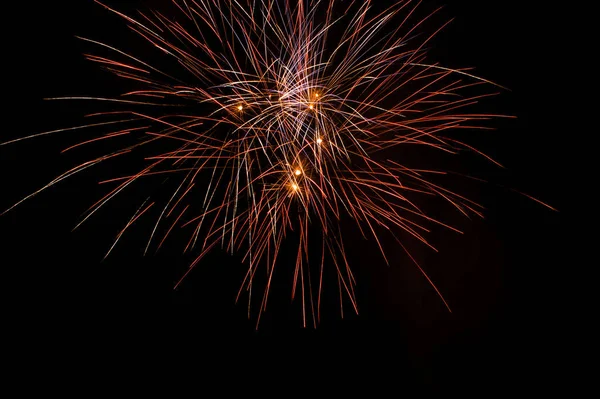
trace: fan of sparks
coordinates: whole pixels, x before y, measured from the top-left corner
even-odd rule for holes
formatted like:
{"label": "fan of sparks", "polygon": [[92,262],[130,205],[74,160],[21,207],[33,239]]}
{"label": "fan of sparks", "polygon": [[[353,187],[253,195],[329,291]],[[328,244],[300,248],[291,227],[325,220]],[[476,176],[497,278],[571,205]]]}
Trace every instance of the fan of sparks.
{"label": "fan of sparks", "polygon": [[[383,230],[395,237],[410,236],[429,246],[425,234],[432,224],[459,231],[427,215],[417,203],[422,196],[439,197],[466,215],[479,214],[479,205],[429,180],[433,170],[410,168],[394,157],[393,147],[418,145],[449,153],[475,149],[450,137],[454,129],[475,128],[494,115],[466,113],[462,109],[493,93],[473,94],[473,87],[492,84],[463,70],[450,69],[427,60],[426,48],[444,25],[431,32],[422,32],[433,14],[416,18],[418,3],[402,0],[381,11],[371,1],[297,0],[173,0],[173,14],[150,12],[127,15],[105,5],[149,45],[143,56],[114,44],[81,37],[101,55],[85,55],[138,88],[112,97],[62,97],[71,100],[95,100],[112,105],[110,111],[88,115],[99,120],[85,125],[40,134],[70,130],[91,132],[103,127],[101,135],[86,134],[84,140],[66,150],[83,149],[103,141],[125,142],[119,149],[79,165],[56,178],[41,190],[88,168],[114,158],[143,154],[143,164],[137,172],[101,182],[115,186],[82,217],[81,224],[109,202],[123,196],[129,186],[152,176],[177,182],[164,200],[147,199],[124,226],[114,244],[139,217],[154,217],[146,249],[159,248],[175,228],[188,228],[190,239],[182,244],[186,251],[196,250],[197,257],[188,270],[192,270],[213,247],[240,253],[247,268],[238,296],[251,295],[259,275],[258,320],[266,307],[273,276],[278,267],[294,267],[292,297],[301,297],[303,322],[318,323],[326,268],[337,276],[340,301],[358,311],[354,278],[344,247],[340,218],[354,220],[358,233],[377,242],[385,259],[379,235]],[[297,256],[281,265],[281,248],[286,238],[296,240]],[[422,268],[414,262],[447,306],[446,301]],[[147,59],[153,51],[160,64]],[[399,237],[397,245],[407,251]]]}

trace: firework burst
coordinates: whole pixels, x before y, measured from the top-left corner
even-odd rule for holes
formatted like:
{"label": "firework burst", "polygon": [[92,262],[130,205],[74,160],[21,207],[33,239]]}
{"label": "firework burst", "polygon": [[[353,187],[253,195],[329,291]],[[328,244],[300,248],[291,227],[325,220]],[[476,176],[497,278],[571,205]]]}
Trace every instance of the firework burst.
{"label": "firework burst", "polygon": [[[136,173],[101,182],[115,186],[83,215],[80,225],[100,210],[108,201],[117,200],[132,184],[152,176],[177,182],[165,201],[145,200],[117,236],[108,255],[128,228],[141,217],[155,217],[145,250],[160,248],[174,229],[184,227],[191,232],[182,247],[198,254],[188,270],[192,270],[208,251],[218,246],[230,252],[241,252],[247,269],[237,298],[258,289],[258,321],[264,310],[284,240],[297,239],[292,295],[301,297],[303,323],[319,323],[324,268],[331,268],[336,274],[341,303],[346,301],[358,312],[354,287],[356,282],[348,262],[339,221],[343,217],[351,217],[360,233],[375,240],[386,258],[379,232],[389,232],[408,255],[402,237],[412,237],[430,247],[425,235],[432,224],[458,232],[456,228],[427,215],[418,202],[424,196],[441,198],[464,215],[481,215],[480,205],[433,182],[430,176],[446,172],[408,166],[394,156],[394,147],[421,146],[448,153],[475,149],[451,136],[454,130],[484,128],[484,122],[497,115],[470,113],[462,110],[495,93],[477,90],[494,84],[471,74],[468,70],[451,69],[429,61],[426,52],[431,40],[445,25],[424,34],[424,27],[432,15],[416,17],[418,3],[402,0],[383,10],[376,10],[372,1],[172,0],[176,12],[171,17],[158,12],[130,16],[101,4],[128,24],[130,29],[152,46],[165,69],[125,48],[87,38],[80,38],[98,51],[85,57],[139,87],[113,98],[67,97],[53,99],[109,102],[113,109],[88,116],[97,119],[83,126],[51,131],[6,142],[1,145],[53,133],[102,127],[104,134],[84,140],[64,151],[81,149],[106,140],[119,144],[119,149],[75,166],[20,202],[77,173],[113,158],[142,154],[144,163]],[[448,304],[422,268],[410,257],[449,309]]]}

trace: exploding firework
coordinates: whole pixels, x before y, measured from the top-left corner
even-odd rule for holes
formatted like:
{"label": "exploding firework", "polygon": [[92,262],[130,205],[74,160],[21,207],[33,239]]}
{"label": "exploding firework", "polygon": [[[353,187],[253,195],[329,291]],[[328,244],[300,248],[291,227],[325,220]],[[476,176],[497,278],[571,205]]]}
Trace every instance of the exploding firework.
{"label": "exploding firework", "polygon": [[[438,184],[432,177],[446,172],[406,165],[394,155],[397,149],[419,146],[448,153],[470,150],[495,161],[452,136],[453,130],[482,128],[494,115],[463,111],[494,92],[478,90],[495,84],[472,75],[468,69],[451,69],[428,60],[427,49],[433,37],[446,25],[424,32],[433,13],[417,18],[418,3],[402,0],[381,11],[371,1],[173,0],[174,15],[152,12],[131,16],[99,3],[118,16],[155,51],[161,66],[124,47],[87,38],[80,38],[102,55],[86,54],[87,58],[138,87],[115,97],[61,97],[52,100],[91,100],[111,103],[111,112],[98,112],[88,116],[97,119],[85,125],[18,138],[3,145],[47,134],[103,127],[103,133],[65,149],[74,150],[111,140],[119,149],[77,165],[13,206],[77,173],[117,157],[143,158],[139,171],[101,182],[115,186],[87,210],[78,226],[94,215],[109,201],[118,200],[135,182],[153,177],[177,182],[164,202],[148,198],[129,219],[108,251],[108,255],[128,228],[141,217],[154,217],[145,250],[160,248],[175,228],[186,228],[191,232],[182,249],[197,252],[190,271],[215,247],[241,254],[247,269],[237,297],[259,290],[258,319],[264,310],[283,243],[292,239],[297,248],[291,297],[301,296],[303,321],[318,324],[325,267],[335,271],[341,304],[346,301],[358,312],[353,274],[345,250],[340,218],[351,218],[360,234],[375,239],[385,260],[385,252],[379,234],[390,234],[410,257],[402,238],[411,237],[430,247],[425,235],[432,224],[458,232],[456,228],[428,215],[419,203],[423,197],[438,197],[466,216],[482,214],[478,204]],[[422,268],[411,258],[450,310],[446,301]]]}

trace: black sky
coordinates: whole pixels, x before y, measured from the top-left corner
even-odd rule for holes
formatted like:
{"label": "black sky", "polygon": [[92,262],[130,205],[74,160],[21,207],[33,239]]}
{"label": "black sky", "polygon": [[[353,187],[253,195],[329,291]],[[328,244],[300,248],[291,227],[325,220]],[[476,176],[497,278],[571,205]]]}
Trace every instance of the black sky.
{"label": "black sky", "polygon": [[[242,273],[239,259],[217,253],[208,257],[177,291],[171,288],[193,258],[174,245],[155,255],[141,257],[147,238],[143,226],[132,229],[105,261],[102,257],[144,194],[144,186],[131,194],[132,200],[113,204],[74,233],[79,215],[106,192],[95,181],[119,172],[99,169],[56,186],[1,217],[3,269],[16,331],[35,347],[33,357],[65,356],[86,363],[106,350],[117,359],[132,347],[141,353],[169,354],[171,363],[191,362],[197,368],[205,358],[226,359],[240,371],[254,364],[268,374],[289,366],[306,371],[296,382],[303,385],[320,378],[337,389],[364,386],[371,390],[395,387],[397,394],[415,389],[421,392],[477,391],[483,394],[548,384],[557,352],[546,349],[553,344],[555,311],[561,306],[554,284],[564,263],[564,210],[562,198],[566,150],[561,142],[560,102],[555,99],[563,83],[557,77],[562,67],[551,47],[561,40],[554,21],[559,11],[543,10],[520,1],[447,1],[440,19],[456,19],[434,42],[432,53],[448,67],[474,66],[476,74],[511,89],[484,104],[491,113],[513,114],[518,118],[493,122],[498,130],[479,134],[472,141],[506,166],[503,171],[469,155],[464,160],[480,177],[527,192],[561,210],[557,214],[520,195],[494,185],[466,184],[467,195],[487,207],[484,220],[447,216],[465,231],[463,236],[436,229],[429,235],[439,253],[415,245],[414,255],[438,285],[455,312],[450,315],[432,289],[400,249],[391,253],[392,266],[384,265],[374,244],[351,236],[350,257],[358,277],[359,316],[352,314],[348,305],[343,320],[333,310],[327,313],[318,329],[302,329],[298,301],[291,303],[284,270],[258,332],[254,330],[255,320],[245,319],[246,303],[233,304]],[[7,37],[10,43],[3,62],[9,89],[7,124],[0,141],[71,125],[92,108],[76,104],[43,101],[47,97],[118,92],[120,80],[82,58],[81,54],[94,49],[75,38],[75,34],[115,43],[130,43],[120,21],[90,0],[57,4],[21,5],[6,15],[18,21]],[[77,142],[75,135],[42,138],[1,148],[2,210],[85,158],[86,154],[60,155],[66,144]],[[126,10],[144,1],[106,2]],[[424,7],[432,9],[443,3],[424,1]],[[247,348],[223,358],[226,351]]]}

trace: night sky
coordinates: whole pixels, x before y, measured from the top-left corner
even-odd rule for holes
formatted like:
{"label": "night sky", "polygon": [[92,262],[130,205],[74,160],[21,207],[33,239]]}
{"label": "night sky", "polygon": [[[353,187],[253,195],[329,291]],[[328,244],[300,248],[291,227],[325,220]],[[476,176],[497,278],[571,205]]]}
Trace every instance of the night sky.
{"label": "night sky", "polygon": [[[246,319],[246,300],[233,303],[245,269],[238,258],[214,250],[176,291],[172,288],[196,254],[184,254],[176,238],[158,253],[142,256],[152,221],[134,225],[107,259],[101,260],[119,231],[155,185],[141,185],[113,202],[73,233],[82,213],[107,192],[97,181],[120,173],[102,166],[63,182],[0,217],[3,272],[16,275],[2,280],[9,290],[14,329],[26,341],[27,357],[50,368],[57,357],[89,366],[106,357],[116,369],[161,368],[167,363],[190,374],[187,383],[207,377],[199,371],[208,362],[234,382],[238,374],[256,373],[256,384],[267,387],[285,381],[290,384],[278,389],[294,389],[321,381],[334,392],[365,387],[375,397],[386,392],[399,395],[411,392],[477,392],[483,395],[520,389],[535,392],[542,383],[548,386],[556,351],[548,351],[559,302],[554,284],[564,263],[563,192],[565,149],[558,139],[560,104],[555,98],[563,82],[547,78],[560,72],[561,64],[550,49],[561,34],[552,24],[557,12],[524,7],[521,1],[424,1],[425,10],[446,3],[438,21],[456,18],[433,42],[432,57],[448,67],[476,66],[475,73],[510,89],[483,103],[481,110],[518,117],[491,122],[496,130],[473,133],[469,142],[507,166],[502,170],[468,153],[451,163],[489,181],[490,185],[452,180],[467,196],[485,206],[485,219],[467,219],[448,208],[437,213],[464,231],[462,235],[435,228],[428,237],[439,253],[410,240],[406,242],[454,310],[450,315],[435,292],[393,240],[387,240],[390,266],[385,265],[373,240],[365,241],[348,227],[349,259],[358,279],[359,316],[346,304],[343,320],[333,304],[325,309],[319,329],[302,328],[299,300],[290,303],[292,251],[289,266],[282,260],[267,310],[256,332],[256,318]],[[11,71],[4,74],[11,91],[1,141],[81,123],[83,115],[94,110],[94,103],[43,101],[44,97],[119,93],[122,81],[82,57],[96,48],[75,38],[75,34],[127,47],[134,42],[120,20],[91,1],[65,1],[39,5],[21,4],[11,13],[19,22],[9,36],[3,64]],[[62,149],[81,140],[76,131],[0,147],[2,182],[1,211],[91,155],[85,151],[60,155]],[[128,12],[141,4],[160,4],[156,1],[110,1],[106,3]],[[516,188],[560,209],[556,213],[502,186]],[[284,373],[284,380],[276,379],[273,373]],[[336,281],[331,281],[330,290],[337,290]],[[83,371],[78,380],[88,381]]]}

